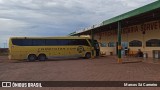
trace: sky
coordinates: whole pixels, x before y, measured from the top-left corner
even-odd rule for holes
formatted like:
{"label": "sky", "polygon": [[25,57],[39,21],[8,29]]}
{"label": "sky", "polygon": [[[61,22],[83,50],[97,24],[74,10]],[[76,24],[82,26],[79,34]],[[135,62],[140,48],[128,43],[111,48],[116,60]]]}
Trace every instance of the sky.
{"label": "sky", "polygon": [[7,46],[7,45],[9,37],[22,36],[37,36],[41,37],[46,36],[65,36],[71,33],[72,32],[77,31],[90,26],[101,23],[103,21],[119,15],[132,10],[148,4],[157,0],[0,0],[0,48],[8,47]]}

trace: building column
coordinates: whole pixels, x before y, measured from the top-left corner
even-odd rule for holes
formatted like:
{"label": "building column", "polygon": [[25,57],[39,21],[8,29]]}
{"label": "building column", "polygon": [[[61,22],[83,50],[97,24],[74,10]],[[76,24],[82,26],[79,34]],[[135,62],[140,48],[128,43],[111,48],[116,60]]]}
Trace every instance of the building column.
{"label": "building column", "polygon": [[121,23],[122,22],[118,21],[118,61],[116,62],[121,63],[122,63],[121,54],[121,48],[122,50],[121,43]]}
{"label": "building column", "polygon": [[[91,40],[92,48],[94,45],[94,33],[92,28],[91,30]],[[92,50],[92,57],[94,57],[94,50]]]}

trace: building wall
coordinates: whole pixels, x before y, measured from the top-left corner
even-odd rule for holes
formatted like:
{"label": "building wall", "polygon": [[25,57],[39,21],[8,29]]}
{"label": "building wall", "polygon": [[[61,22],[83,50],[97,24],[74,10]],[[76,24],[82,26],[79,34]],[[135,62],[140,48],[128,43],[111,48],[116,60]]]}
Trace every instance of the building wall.
{"label": "building wall", "polygon": [[[138,40],[142,42],[142,46],[140,47],[129,47],[129,43],[128,44],[128,48],[132,51],[138,51],[136,50],[140,49],[144,52],[148,53],[149,58],[150,57],[154,56],[152,54],[152,50],[160,50],[160,46],[158,47],[146,47],[146,41],[150,40],[151,39],[160,39],[160,20],[156,20],[158,21],[147,22],[142,24],[126,27],[122,28],[122,42],[129,42],[135,40]],[[117,41],[117,33],[116,31],[118,30],[112,30],[108,31],[106,30],[105,32],[97,33],[95,35],[95,39],[96,39],[101,43],[107,43],[107,47],[101,47],[101,51],[106,52],[106,54],[110,54],[110,52],[113,52],[113,54],[116,54],[116,44],[114,47],[110,47],[108,46],[109,42],[113,42],[116,43]],[[144,33],[145,31],[145,35]]]}

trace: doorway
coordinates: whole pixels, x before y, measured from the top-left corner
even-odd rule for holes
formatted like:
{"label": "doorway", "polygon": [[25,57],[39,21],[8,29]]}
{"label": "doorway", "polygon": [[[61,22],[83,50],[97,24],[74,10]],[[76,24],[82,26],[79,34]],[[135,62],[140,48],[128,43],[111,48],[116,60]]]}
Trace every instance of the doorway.
{"label": "doorway", "polygon": [[122,47],[121,54],[123,55],[127,55],[126,54],[128,50],[128,42],[123,42],[121,43]]}
{"label": "doorway", "polygon": [[[128,42],[121,42],[122,49],[121,52],[122,55],[125,55],[125,49],[128,49]],[[118,56],[118,42],[116,42],[116,53]]]}

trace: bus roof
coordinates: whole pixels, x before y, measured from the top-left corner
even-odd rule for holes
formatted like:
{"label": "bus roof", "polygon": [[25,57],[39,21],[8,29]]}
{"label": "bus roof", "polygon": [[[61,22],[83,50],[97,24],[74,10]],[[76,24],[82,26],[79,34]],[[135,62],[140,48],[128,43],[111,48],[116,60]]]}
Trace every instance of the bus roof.
{"label": "bus roof", "polygon": [[85,37],[73,36],[62,36],[60,37],[10,37],[10,39],[91,39],[89,37]]}

